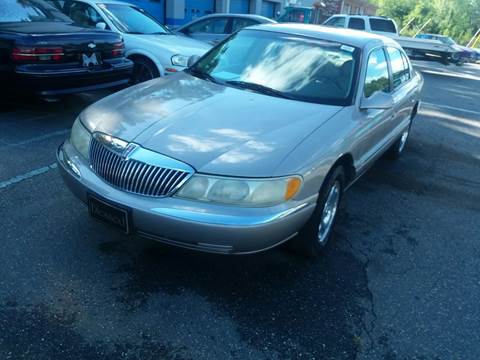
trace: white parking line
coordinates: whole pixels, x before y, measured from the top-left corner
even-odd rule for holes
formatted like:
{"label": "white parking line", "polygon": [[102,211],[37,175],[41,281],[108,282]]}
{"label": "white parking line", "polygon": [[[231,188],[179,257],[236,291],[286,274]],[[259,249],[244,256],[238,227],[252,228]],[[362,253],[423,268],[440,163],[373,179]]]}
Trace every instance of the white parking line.
{"label": "white parking line", "polygon": [[442,105],[431,103],[421,101],[421,106],[433,107],[438,108],[442,108],[456,111],[460,112],[473,114],[476,115],[480,115],[480,112],[456,107],[446,105]]}
{"label": "white parking line", "polygon": [[65,130],[61,130],[31,138],[30,139],[19,142],[0,146],[0,150],[8,148],[14,147],[31,144],[31,143],[48,139],[52,137],[63,135],[67,134],[70,130],[71,129],[63,129]]}
{"label": "white parking line", "polygon": [[19,183],[23,181],[34,177],[45,173],[53,169],[57,168],[57,164],[53,162],[53,164],[33,170],[21,175],[16,176],[7,180],[3,181],[0,182],[0,189],[3,189],[15,184]]}

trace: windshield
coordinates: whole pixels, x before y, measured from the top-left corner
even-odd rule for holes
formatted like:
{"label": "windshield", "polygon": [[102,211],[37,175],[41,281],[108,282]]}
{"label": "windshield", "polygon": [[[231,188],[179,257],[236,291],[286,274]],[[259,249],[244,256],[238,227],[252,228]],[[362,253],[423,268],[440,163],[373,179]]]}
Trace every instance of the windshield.
{"label": "windshield", "polygon": [[286,98],[303,101],[336,105],[350,105],[353,97],[359,52],[356,48],[338,43],[286,34],[255,30],[242,30],[225,42],[219,45],[196,63],[189,71],[193,75],[226,85]]}
{"label": "windshield", "polygon": [[105,12],[107,16],[116,26],[122,32],[134,34],[170,34],[169,30],[168,30],[142,9],[128,5],[114,4],[100,4],[101,7]]}
{"label": "windshield", "polygon": [[55,8],[49,5],[45,2],[41,0],[2,0],[2,9],[0,12],[0,23],[7,22],[50,22],[54,21],[67,22],[71,22],[71,19],[70,19]]}
{"label": "windshield", "polygon": [[439,40],[443,43],[449,45],[454,45],[456,44],[454,40],[452,38],[448,37],[439,37]]}

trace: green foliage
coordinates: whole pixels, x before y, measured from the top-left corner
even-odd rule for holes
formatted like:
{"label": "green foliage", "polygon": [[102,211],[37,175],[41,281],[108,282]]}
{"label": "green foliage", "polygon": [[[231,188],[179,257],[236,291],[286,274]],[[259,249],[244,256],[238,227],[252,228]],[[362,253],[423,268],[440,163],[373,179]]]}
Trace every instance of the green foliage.
{"label": "green foliage", "polygon": [[465,45],[480,27],[480,0],[370,0],[378,6],[378,15],[388,16],[395,19],[401,30],[412,18],[416,18],[409,27],[402,35],[410,36],[414,35],[421,26],[430,19],[432,19],[430,23],[421,31],[425,33],[436,33],[453,37],[460,44]]}

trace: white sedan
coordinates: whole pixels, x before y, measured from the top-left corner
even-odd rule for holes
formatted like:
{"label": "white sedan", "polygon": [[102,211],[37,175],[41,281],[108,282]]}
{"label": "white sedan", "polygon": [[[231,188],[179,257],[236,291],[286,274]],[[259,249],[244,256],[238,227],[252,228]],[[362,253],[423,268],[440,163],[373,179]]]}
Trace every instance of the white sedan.
{"label": "white sedan", "polygon": [[139,83],[159,76],[163,76],[180,71],[186,68],[189,57],[194,55],[201,56],[209,50],[212,46],[199,41],[175,34],[142,9],[134,5],[119,1],[105,0],[80,0],[66,1],[63,7],[59,6],[59,2],[55,0],[48,0],[48,2],[58,6],[63,12],[74,20],[76,24],[86,27],[93,27],[111,30],[122,34],[125,42],[126,56],[134,62],[134,69],[132,77],[132,83]]}

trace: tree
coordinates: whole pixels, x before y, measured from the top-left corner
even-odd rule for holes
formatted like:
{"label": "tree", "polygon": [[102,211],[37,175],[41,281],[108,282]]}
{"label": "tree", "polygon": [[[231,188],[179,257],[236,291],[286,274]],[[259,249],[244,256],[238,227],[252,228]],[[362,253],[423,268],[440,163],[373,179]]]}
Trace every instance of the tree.
{"label": "tree", "polygon": [[[419,27],[431,18],[431,21],[422,32],[436,33],[453,37],[460,44],[466,44],[480,27],[480,0],[370,0],[378,6],[378,14],[396,19],[400,29],[412,19],[415,20],[411,23]],[[415,26],[413,26],[401,35],[414,35],[416,31]]]}

